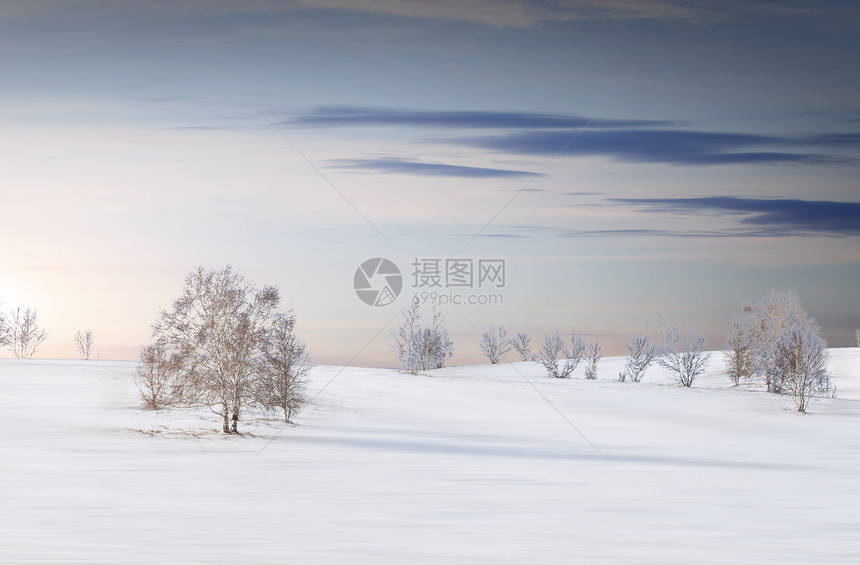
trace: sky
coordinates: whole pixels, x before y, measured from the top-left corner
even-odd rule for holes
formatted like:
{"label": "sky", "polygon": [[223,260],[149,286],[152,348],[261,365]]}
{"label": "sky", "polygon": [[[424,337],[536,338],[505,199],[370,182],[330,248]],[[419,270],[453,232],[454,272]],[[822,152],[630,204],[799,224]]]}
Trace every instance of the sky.
{"label": "sky", "polygon": [[[601,343],[605,355],[623,355],[625,342],[660,310],[669,321],[701,331],[712,349],[721,349],[733,315],[772,289],[795,291],[831,346],[848,346],[860,321],[860,32],[860,8],[853,2],[626,0],[491,1],[405,0],[203,1],[32,0],[0,2],[0,210],[0,297],[6,310],[20,304],[35,307],[50,336],[36,357],[75,358],[74,332],[91,328],[103,359],[135,359],[161,309],[170,307],[190,270],[231,265],[254,283],[278,286],[316,363],[395,366],[389,343],[401,310],[417,297],[426,316],[439,304],[456,347],[452,364],[480,363],[479,332],[498,325],[535,336],[575,331]],[[358,266],[373,258],[387,258],[402,273],[398,295],[369,306],[355,293]],[[394,280],[371,272],[367,283],[376,291]]]}

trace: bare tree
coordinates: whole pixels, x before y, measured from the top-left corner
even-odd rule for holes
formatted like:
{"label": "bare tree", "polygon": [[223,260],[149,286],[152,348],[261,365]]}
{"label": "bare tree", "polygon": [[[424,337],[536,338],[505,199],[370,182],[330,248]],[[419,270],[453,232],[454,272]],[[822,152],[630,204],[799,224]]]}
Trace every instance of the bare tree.
{"label": "bare tree", "polygon": [[854,342],[855,347],[860,347],[860,329],[859,329],[855,331],[854,338]]}
{"label": "bare tree", "polygon": [[526,333],[519,333],[509,341],[511,345],[518,353],[521,357],[523,361],[528,361],[532,359],[531,348],[531,337]]}
{"label": "bare tree", "polygon": [[22,359],[30,359],[47,338],[48,332],[38,324],[38,311],[29,307],[22,309],[19,305],[9,316],[9,328],[12,349],[15,356]]}
{"label": "bare tree", "polygon": [[652,364],[659,355],[658,347],[648,334],[633,336],[631,340],[627,345],[629,355],[626,360],[624,371],[619,374],[619,382],[625,382],[628,378],[633,382],[640,382],[649,366]]}
{"label": "bare tree", "polygon": [[[0,310],[0,348],[8,347],[11,343],[11,329],[8,323],[6,315]],[[1,301],[0,305],[2,305]]]}
{"label": "bare tree", "polygon": [[512,345],[507,338],[507,333],[504,327],[500,326],[497,331],[494,327],[483,333],[480,347],[483,354],[487,357],[491,364],[497,364],[501,361],[502,357],[512,350]]}
{"label": "bare tree", "polygon": [[422,370],[428,370],[442,368],[447,360],[454,354],[453,343],[449,338],[447,329],[440,309],[434,308],[430,327],[422,328],[417,335],[418,339],[413,349],[416,351],[418,364]]}
{"label": "bare tree", "polygon": [[415,356],[413,350],[418,332],[421,324],[421,318],[419,310],[420,303],[417,301],[411,301],[409,308],[402,311],[403,319],[400,326],[392,333],[393,339],[392,349],[403,366],[404,370],[411,373],[417,373],[419,369],[414,361]]}
{"label": "bare tree", "polygon": [[563,355],[566,345],[565,340],[557,331],[554,335],[546,334],[537,354],[534,359],[543,366],[547,371],[548,375],[557,378],[566,378],[571,373],[573,369],[567,361],[561,368],[558,365],[558,361]]}
{"label": "bare tree", "polygon": [[593,380],[597,379],[597,368],[599,360],[602,358],[601,352],[601,348],[598,342],[592,342],[587,345],[585,352],[586,365],[585,370],[585,375],[586,379]]}
{"label": "bare tree", "polygon": [[826,342],[820,337],[815,329],[808,327],[804,328],[795,327],[785,330],[779,337],[776,348],[776,367],[785,388],[791,396],[798,411],[805,412],[811,399],[816,396],[824,395],[830,392],[832,387],[827,371],[827,365],[829,358],[826,348]]}
{"label": "bare tree", "polygon": [[402,312],[403,320],[400,326],[392,333],[393,339],[392,350],[395,352],[405,371],[414,374],[420,372],[443,367],[445,363],[453,354],[453,343],[450,339],[440,310],[434,308],[431,324],[425,328],[422,324],[422,319],[419,312],[420,303],[413,301],[409,307]]}
{"label": "bare tree", "polygon": [[295,332],[296,317],[291,310],[286,313],[277,315],[263,346],[263,360],[264,364],[258,390],[260,403],[268,409],[276,409],[282,411],[285,422],[291,422],[293,414],[297,412],[306,401],[303,393],[307,374],[310,368],[309,359],[304,343]]}
{"label": "bare tree", "polygon": [[818,333],[818,325],[802,308],[798,296],[792,292],[779,292],[771,291],[755,304],[744,304],[739,322],[751,344],[755,374],[766,382],[768,392],[781,393],[783,388],[782,373],[776,365],[776,350],[779,337],[784,331],[793,328],[810,329]]}
{"label": "bare tree", "polygon": [[95,353],[94,348],[94,337],[91,328],[84,331],[79,330],[75,335],[75,345],[79,355],[82,360],[90,360]]}
{"label": "bare tree", "polygon": [[454,346],[453,342],[449,337],[448,331],[445,325],[441,309],[434,311],[433,322],[431,326],[434,346],[433,349],[432,362],[436,369],[443,368],[445,364],[454,354]]}
{"label": "bare tree", "polygon": [[687,328],[685,339],[682,341],[681,331],[676,325],[668,326],[660,320],[660,331],[662,338],[662,345],[659,350],[660,355],[657,360],[660,365],[672,373],[678,383],[686,387],[691,387],[695,379],[704,373],[710,359],[710,354],[705,351],[705,338],[692,328]]}
{"label": "bare tree", "polygon": [[586,351],[586,344],[581,335],[573,331],[571,334],[570,346],[566,353],[567,358],[571,362],[574,371],[581,361],[582,361]]}
{"label": "bare tree", "polygon": [[204,405],[222,418],[222,431],[235,434],[243,407],[257,403],[258,380],[263,366],[263,346],[274,320],[274,315],[280,299],[277,289],[271,286],[258,288],[228,266],[217,270],[198,269],[186,277],[181,296],[174,302],[170,310],[163,310],[153,328],[156,343],[163,343],[180,357],[182,370],[180,375],[183,390],[187,391],[183,402]]}
{"label": "bare tree", "polygon": [[170,354],[165,344],[161,342],[142,347],[140,351],[140,362],[134,375],[134,382],[139,391],[145,407],[149,409],[157,410],[169,405],[178,403],[182,398],[180,377],[182,370],[182,364],[180,356],[176,354]]}
{"label": "bare tree", "polygon": [[750,332],[746,329],[742,320],[737,319],[733,320],[731,329],[726,339],[726,350],[725,355],[728,374],[736,387],[743,379],[748,379],[753,377],[755,373],[755,358],[751,340]]}
{"label": "bare tree", "polygon": [[[549,376],[557,378],[566,378],[574,371],[582,359],[585,348],[585,343],[581,337],[573,331],[570,348],[566,347],[566,340],[557,331],[554,335],[546,334],[535,360],[541,364],[546,369]],[[559,361],[563,361],[563,365],[559,366]]]}

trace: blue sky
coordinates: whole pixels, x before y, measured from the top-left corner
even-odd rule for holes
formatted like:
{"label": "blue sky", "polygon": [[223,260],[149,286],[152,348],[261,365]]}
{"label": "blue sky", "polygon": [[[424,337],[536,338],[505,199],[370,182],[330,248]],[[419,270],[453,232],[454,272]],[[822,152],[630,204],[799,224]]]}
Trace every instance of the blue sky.
{"label": "blue sky", "polygon": [[[856,291],[860,277],[860,71],[860,10],[852,2],[518,1],[330,0],[229,2],[72,0],[62,1],[6,2],[0,10],[0,102],[4,216],[0,229],[0,296],[7,307],[20,303],[36,305],[51,333],[42,356],[72,357],[74,331],[91,326],[106,358],[134,358],[158,311],[177,295],[183,275],[196,266],[232,264],[254,281],[279,285],[286,305],[293,304],[316,362],[392,365],[388,334],[413,291],[408,282],[414,258],[506,259],[507,275],[502,304],[445,307],[457,348],[455,363],[479,361],[475,329],[501,324],[515,332],[581,331],[613,355],[657,308],[679,323],[695,325],[719,348],[735,310],[771,289],[796,291],[832,346],[847,345],[860,320]],[[353,274],[362,260],[382,256],[398,263],[408,283],[395,304],[374,309],[358,301],[352,288]]]}

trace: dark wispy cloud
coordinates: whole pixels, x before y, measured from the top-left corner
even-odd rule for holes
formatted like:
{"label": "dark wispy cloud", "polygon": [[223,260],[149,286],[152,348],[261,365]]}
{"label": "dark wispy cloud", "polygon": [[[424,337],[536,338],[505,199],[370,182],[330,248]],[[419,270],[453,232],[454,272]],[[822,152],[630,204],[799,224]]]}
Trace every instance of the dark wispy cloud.
{"label": "dark wispy cloud", "polygon": [[454,141],[466,145],[510,153],[549,156],[559,154],[586,156],[604,156],[623,161],[693,165],[713,165],[763,163],[807,163],[818,164],[849,163],[853,161],[842,156],[829,155],[815,150],[808,152],[774,150],[787,146],[795,147],[834,148],[850,147],[858,143],[853,135],[833,135],[791,139],[765,135],[664,129],[624,129],[602,130],[581,129],[572,131],[527,131],[498,135],[463,138]]}
{"label": "dark wispy cloud", "polygon": [[609,128],[668,127],[679,123],[662,120],[602,119],[563,114],[516,112],[466,111],[431,111],[352,107],[321,107],[313,109],[305,114],[290,118],[283,124],[319,127],[376,126],[399,126],[472,129],[532,129]]}
{"label": "dark wispy cloud", "polygon": [[320,107],[290,118],[280,123],[293,127],[389,127],[488,130],[486,134],[444,140],[453,143],[512,154],[551,156],[560,154],[576,156],[603,156],[626,162],[659,163],[697,166],[775,163],[804,164],[850,164],[856,161],[845,153],[860,148],[860,133],[827,133],[803,136],[783,136],[741,132],[718,132],[684,128],[687,124],[678,121],[613,118],[592,118],[569,114],[518,112],[404,110],[385,108],[338,107]]}
{"label": "dark wispy cloud", "polygon": [[509,178],[534,177],[537,173],[526,171],[456,165],[440,163],[430,163],[404,159],[390,159],[359,159],[337,160],[332,162],[331,166],[339,168],[364,170],[382,173],[400,173],[428,176],[462,177],[467,178]]}
{"label": "dark wispy cloud", "polygon": [[772,237],[773,233],[763,230],[746,230],[730,231],[708,230],[681,230],[636,228],[628,229],[576,229],[546,226],[503,226],[489,230],[479,236],[483,238],[512,239],[521,239],[537,237],[578,238],[635,237],[696,238],[706,238],[710,239],[723,238]]}
{"label": "dark wispy cloud", "polygon": [[860,235],[860,203],[817,200],[783,199],[761,199],[734,197],[702,197],[700,198],[632,198],[610,199],[614,202],[639,206],[653,212],[666,212],[707,213],[720,212],[742,216],[738,222],[741,226],[754,228],[759,231],[742,234],[744,235],[770,235],[774,236],[819,234],[836,236],[840,235],[853,236]]}
{"label": "dark wispy cloud", "polygon": [[791,140],[786,140],[786,143],[793,143],[797,145],[803,145],[807,146],[811,145],[820,146],[845,147],[860,147],[860,133],[836,133],[832,134],[815,135],[811,136],[795,138]]}

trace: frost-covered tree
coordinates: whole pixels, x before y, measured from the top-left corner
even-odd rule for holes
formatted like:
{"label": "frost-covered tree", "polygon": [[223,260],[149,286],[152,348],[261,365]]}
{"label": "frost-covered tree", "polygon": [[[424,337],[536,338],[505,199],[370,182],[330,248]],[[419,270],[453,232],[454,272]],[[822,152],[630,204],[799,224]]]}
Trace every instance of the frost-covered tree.
{"label": "frost-covered tree", "polygon": [[531,337],[526,333],[518,333],[515,337],[510,340],[511,346],[515,349],[522,359],[524,361],[528,361],[532,359],[531,348]]}
{"label": "frost-covered tree", "polygon": [[545,368],[549,376],[557,378],[566,378],[573,372],[582,360],[585,349],[585,342],[579,334],[573,332],[571,336],[571,343],[569,348],[565,339],[557,332],[553,334],[547,334],[542,342],[535,360]]}
{"label": "frost-covered tree", "polygon": [[734,319],[729,333],[726,338],[725,349],[725,356],[728,375],[736,387],[742,380],[752,378],[755,373],[755,357],[752,342],[751,332],[748,331],[743,320]]}
{"label": "frost-covered tree", "polygon": [[480,344],[480,348],[484,356],[486,356],[491,364],[497,364],[501,361],[502,357],[512,350],[512,344],[507,338],[507,333],[504,327],[500,326],[497,330],[494,326],[482,334],[482,338]]}
{"label": "frost-covered tree", "polygon": [[442,368],[454,352],[453,342],[450,338],[440,309],[434,309],[431,324],[420,333],[416,349],[419,354],[420,363],[422,370],[426,370]]}
{"label": "frost-covered tree", "polygon": [[775,367],[785,390],[791,396],[798,411],[805,412],[811,399],[816,396],[824,395],[830,392],[832,387],[827,371],[829,357],[826,348],[826,343],[818,334],[816,329],[809,327],[792,327],[783,331],[777,339]]}
{"label": "frost-covered tree", "polygon": [[855,331],[854,338],[854,346],[856,347],[860,347],[860,329],[859,329]]}
{"label": "frost-covered tree", "polygon": [[571,333],[570,346],[566,355],[573,365],[573,371],[583,359],[586,351],[586,343],[580,334],[574,332]]}
{"label": "frost-covered tree", "polygon": [[38,311],[29,307],[23,309],[19,306],[8,316],[9,330],[9,337],[14,355],[21,359],[31,359],[47,338],[48,332],[38,324]]}
{"label": "frost-covered tree", "polygon": [[76,350],[82,360],[89,360],[94,354],[94,336],[91,328],[84,331],[80,330],[76,333],[74,338]]}
{"label": "frost-covered tree", "polygon": [[585,353],[586,366],[585,367],[585,375],[586,379],[593,380],[597,379],[597,368],[599,360],[602,359],[601,348],[598,342],[591,342],[586,346]]}
{"label": "frost-covered tree", "polygon": [[784,383],[781,378],[781,373],[776,364],[776,352],[779,336],[786,330],[797,328],[802,330],[811,329],[818,334],[819,330],[817,323],[802,308],[798,296],[792,292],[779,292],[771,291],[757,302],[752,304],[744,304],[741,315],[737,319],[743,339],[748,340],[751,346],[753,364],[755,375],[765,381],[768,391],[778,393],[782,392]]}
{"label": "frost-covered tree", "polygon": [[161,342],[142,347],[140,351],[140,360],[134,375],[134,382],[147,409],[157,410],[180,402],[182,398],[180,375],[182,374],[182,363],[179,355],[170,353],[165,343]]}
{"label": "frost-covered tree", "polygon": [[392,333],[393,339],[392,348],[405,371],[415,374],[421,371],[425,371],[443,367],[446,361],[453,355],[454,349],[440,310],[434,308],[431,322],[429,326],[423,326],[419,308],[420,304],[414,300],[408,309],[402,311],[403,319],[400,326]]}
{"label": "frost-covered tree", "polygon": [[281,411],[285,422],[291,422],[293,414],[297,412],[306,401],[304,394],[306,376],[311,366],[305,345],[295,331],[296,318],[292,310],[277,315],[263,344],[263,368],[258,385],[258,399],[264,407]]}
{"label": "frost-covered tree", "polygon": [[421,318],[419,310],[420,304],[418,301],[412,301],[407,309],[402,311],[402,321],[400,325],[392,334],[393,340],[392,349],[406,372],[418,373],[417,363],[414,360],[415,355],[413,350],[415,346],[416,336],[420,330],[421,324]]}
{"label": "frost-covered tree", "polygon": [[239,419],[244,408],[257,402],[258,382],[262,371],[265,367],[263,347],[274,322],[276,310],[280,299],[277,289],[271,286],[257,287],[228,266],[217,270],[198,269],[187,276],[180,296],[169,310],[163,310],[153,328],[155,341],[163,344],[179,357],[182,368],[180,378],[184,395],[183,402],[205,406],[222,417],[222,430],[226,433],[237,432]]}
{"label": "frost-covered tree", "polygon": [[693,328],[688,327],[683,337],[677,325],[668,325],[658,318],[662,344],[659,348],[658,364],[670,372],[679,384],[686,387],[691,387],[697,377],[704,373],[710,360],[710,354],[706,350],[705,338]]}
{"label": "frost-covered tree", "polygon": [[628,379],[634,382],[640,382],[649,366],[653,363],[658,356],[659,352],[657,346],[648,334],[633,336],[630,342],[626,344],[629,354],[625,362],[625,366],[623,372],[619,374],[619,381],[624,382]]}
{"label": "frost-covered tree", "polygon": [[540,346],[535,358],[537,362],[541,364],[546,369],[549,376],[557,378],[566,378],[574,370],[569,361],[566,361],[561,368],[558,364],[559,359],[563,358],[566,345],[565,339],[557,332],[554,334],[546,334],[543,341]]}

